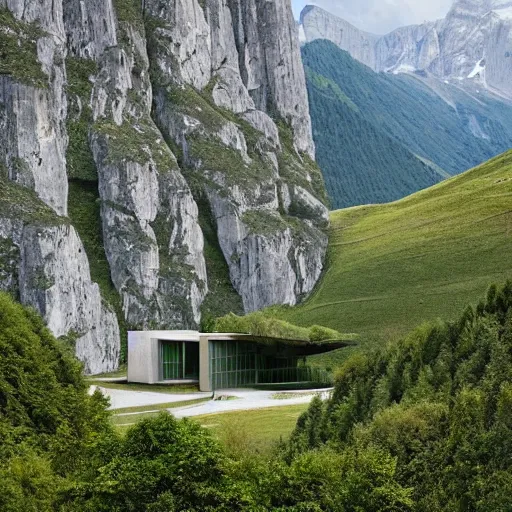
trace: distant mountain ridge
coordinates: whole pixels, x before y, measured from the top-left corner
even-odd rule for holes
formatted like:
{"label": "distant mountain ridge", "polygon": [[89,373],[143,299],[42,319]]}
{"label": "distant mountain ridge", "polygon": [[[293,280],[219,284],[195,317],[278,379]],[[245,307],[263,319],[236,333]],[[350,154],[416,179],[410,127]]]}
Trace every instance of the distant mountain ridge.
{"label": "distant mountain ridge", "polygon": [[317,150],[317,160],[321,166],[334,208],[394,201],[471,168],[512,147],[512,103],[492,94],[472,95],[463,89],[436,79],[417,75],[376,73],[353,58],[330,41],[316,40],[302,47],[303,61],[305,65],[314,137]]}
{"label": "distant mountain ridge", "polygon": [[444,19],[423,24],[403,27],[383,36],[368,33],[358,29],[346,21],[318,7],[308,5],[303,11],[300,19],[303,42],[310,42],[317,39],[329,39],[356,59],[377,71],[394,72],[420,72],[473,89],[477,87],[512,99],[512,3],[499,0],[457,0]]}

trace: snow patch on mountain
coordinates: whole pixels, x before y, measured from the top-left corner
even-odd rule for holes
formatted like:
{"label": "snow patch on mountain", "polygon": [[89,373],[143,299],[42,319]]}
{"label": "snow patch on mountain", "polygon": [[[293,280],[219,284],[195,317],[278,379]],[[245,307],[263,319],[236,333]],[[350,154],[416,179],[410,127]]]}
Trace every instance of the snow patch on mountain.
{"label": "snow patch on mountain", "polygon": [[504,8],[491,11],[500,18],[504,20],[512,20],[512,6]]}
{"label": "snow patch on mountain", "polygon": [[481,60],[477,62],[473,70],[472,71],[468,76],[469,79],[475,78],[481,76],[479,77],[483,77],[483,73],[485,72],[485,59],[481,59]]}
{"label": "snow patch on mountain", "polygon": [[512,3],[501,0],[457,0],[445,19],[413,26],[402,27],[384,36],[378,36],[364,32],[318,7],[309,7],[300,17],[307,43],[317,39],[328,39],[376,72],[405,73],[434,77],[443,80],[462,82],[463,86],[471,87],[475,79],[479,79],[486,90],[505,98],[512,99]]}

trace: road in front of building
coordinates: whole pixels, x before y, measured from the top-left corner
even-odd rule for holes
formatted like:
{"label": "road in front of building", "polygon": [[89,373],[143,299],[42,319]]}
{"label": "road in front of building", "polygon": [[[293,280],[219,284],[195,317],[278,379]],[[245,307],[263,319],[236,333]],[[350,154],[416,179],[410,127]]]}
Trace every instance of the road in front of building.
{"label": "road in front of building", "polygon": [[172,393],[151,392],[123,390],[106,388],[99,386],[91,386],[89,392],[91,393],[97,388],[102,394],[110,399],[110,409],[114,410],[123,408],[138,407],[193,400],[198,399],[205,398],[212,395],[211,393],[205,393],[201,392],[193,393]]}
{"label": "road in front of building", "polygon": [[[316,394],[324,399],[329,396],[331,390],[285,391],[281,392],[275,391],[266,391],[246,389],[224,390],[215,393],[215,399],[184,407],[176,407],[168,410],[176,417],[180,418],[234,411],[247,410],[281,406],[295,405],[309,403]],[[211,395],[211,393],[196,392],[198,393],[177,394],[123,390],[104,388],[100,386],[91,386],[90,393],[97,389],[110,399],[110,409],[114,410],[123,408],[147,406],[203,399]]]}
{"label": "road in front of building", "polygon": [[216,393],[216,397],[231,397],[228,399],[222,399],[212,400],[193,406],[171,409],[170,411],[176,418],[181,418],[235,411],[256,409],[280,406],[288,406],[309,403],[315,395],[319,395],[323,400],[329,397],[331,390],[323,390],[293,391],[280,392],[272,391],[246,390],[223,390]]}

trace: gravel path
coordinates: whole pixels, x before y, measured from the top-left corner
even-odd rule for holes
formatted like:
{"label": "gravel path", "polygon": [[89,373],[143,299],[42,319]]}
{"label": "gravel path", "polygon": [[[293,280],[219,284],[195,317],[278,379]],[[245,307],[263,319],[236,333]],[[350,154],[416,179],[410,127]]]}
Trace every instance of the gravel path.
{"label": "gravel path", "polygon": [[[309,403],[317,393],[324,399],[328,397],[331,390],[288,391],[284,392],[253,390],[247,389],[239,390],[223,390],[215,393],[215,397],[235,397],[230,399],[212,400],[195,405],[174,408],[168,410],[177,418],[191,417],[201,415],[243,410],[247,410],[280,406],[295,405]],[[196,392],[198,393],[177,394],[121,390],[105,388],[98,386],[90,386],[90,394],[97,388],[106,396],[110,397],[111,403],[110,409],[156,405],[166,403],[186,401],[208,397],[211,393]]]}
{"label": "gravel path", "polygon": [[273,391],[242,390],[224,390],[215,394],[216,396],[223,395],[237,398],[228,400],[213,400],[196,405],[182,408],[176,408],[169,410],[175,417],[180,418],[234,411],[247,410],[281,406],[286,406],[302,404],[306,404],[310,402],[317,392],[321,394],[322,398],[327,398],[329,394],[329,390],[312,390],[305,392],[301,391],[289,392],[279,392],[280,397],[290,392],[290,398],[282,399],[272,398],[277,393]]}

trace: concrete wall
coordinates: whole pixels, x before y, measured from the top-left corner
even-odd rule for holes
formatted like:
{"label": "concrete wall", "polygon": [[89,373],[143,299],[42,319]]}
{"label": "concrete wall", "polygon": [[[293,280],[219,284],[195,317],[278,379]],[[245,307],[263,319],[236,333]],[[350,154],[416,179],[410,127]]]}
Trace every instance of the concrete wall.
{"label": "concrete wall", "polygon": [[230,341],[245,340],[246,336],[242,334],[213,333],[205,334],[194,331],[129,331],[128,336],[128,382],[154,384],[162,381],[160,354],[160,345],[161,341],[195,342],[200,344],[199,355],[199,386],[201,391],[212,391],[210,376],[210,341],[219,340]]}
{"label": "concrete wall", "polygon": [[199,342],[199,333],[196,331],[130,331],[128,334],[128,367],[127,378],[128,382],[154,384],[161,381],[160,342],[164,341]]}
{"label": "concrete wall", "polygon": [[129,382],[154,384],[160,380],[159,347],[159,339],[152,337],[152,332],[128,332],[128,367],[127,378]]}
{"label": "concrete wall", "polygon": [[200,378],[199,383],[200,391],[212,391],[210,377],[210,367],[209,344],[209,336],[205,335],[201,335],[200,338],[199,372]]}

